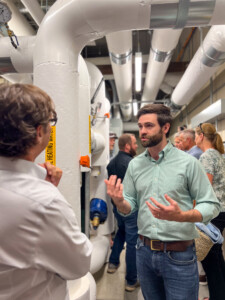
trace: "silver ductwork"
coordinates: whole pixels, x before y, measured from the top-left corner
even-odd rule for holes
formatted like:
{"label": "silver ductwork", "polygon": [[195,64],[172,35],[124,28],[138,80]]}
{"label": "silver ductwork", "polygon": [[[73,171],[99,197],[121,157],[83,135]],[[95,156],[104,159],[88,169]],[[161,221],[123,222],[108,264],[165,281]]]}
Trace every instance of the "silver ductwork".
{"label": "silver ductwork", "polygon": [[203,26],[210,25],[211,20],[215,9],[216,0],[195,1],[193,0],[177,0],[167,3],[151,4],[150,29],[169,28],[179,28],[197,26]]}

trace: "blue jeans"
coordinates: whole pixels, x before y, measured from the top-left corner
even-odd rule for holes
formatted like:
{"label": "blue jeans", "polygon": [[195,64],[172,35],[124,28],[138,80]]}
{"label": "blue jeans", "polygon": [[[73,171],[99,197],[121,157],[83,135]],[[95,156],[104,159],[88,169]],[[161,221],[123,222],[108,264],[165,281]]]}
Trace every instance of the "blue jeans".
{"label": "blue jeans", "polygon": [[145,246],[142,241],[138,238],[137,247],[137,267],[138,275],[143,295],[145,300],[198,300],[198,294],[199,284],[198,275],[197,260],[194,245],[189,246],[186,251],[182,252],[168,251],[169,252],[155,251],[151,250],[149,246]]}
{"label": "blue jeans", "polygon": [[138,235],[137,230],[138,232],[137,223],[137,217],[138,211],[130,215],[131,216],[124,217],[118,214],[118,213],[115,207],[113,211],[117,220],[118,226],[118,230],[115,237],[113,245],[111,254],[108,262],[117,265],[120,263],[120,255],[123,248],[125,241],[126,243],[126,280],[129,285],[132,285],[136,283],[137,279],[136,256],[136,246]]}

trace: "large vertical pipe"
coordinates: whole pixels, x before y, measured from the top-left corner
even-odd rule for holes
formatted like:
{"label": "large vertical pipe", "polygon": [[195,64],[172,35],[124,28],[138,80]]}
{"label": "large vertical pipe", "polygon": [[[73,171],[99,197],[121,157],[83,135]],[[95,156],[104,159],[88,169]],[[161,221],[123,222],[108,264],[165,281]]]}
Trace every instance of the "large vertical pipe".
{"label": "large vertical pipe", "polygon": [[106,37],[109,53],[115,81],[118,97],[121,104],[120,106],[123,116],[124,121],[130,120],[132,116],[132,68],[132,31],[122,31],[114,33],[108,34]]}
{"label": "large vertical pipe", "polygon": [[163,80],[167,70],[173,54],[174,50],[176,47],[181,34],[182,30],[165,29],[159,30],[154,30],[152,40],[151,47],[149,55],[148,65],[146,74],[144,90],[143,89],[142,101],[153,101],[155,100],[161,84]]}

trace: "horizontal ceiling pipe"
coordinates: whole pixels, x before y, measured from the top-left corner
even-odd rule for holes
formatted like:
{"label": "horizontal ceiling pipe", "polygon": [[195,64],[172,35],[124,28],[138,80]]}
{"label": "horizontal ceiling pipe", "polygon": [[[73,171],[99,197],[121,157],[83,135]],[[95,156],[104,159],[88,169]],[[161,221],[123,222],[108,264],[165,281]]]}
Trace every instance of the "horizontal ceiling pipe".
{"label": "horizontal ceiling pipe", "polygon": [[[177,28],[177,22],[183,10],[187,11],[184,26],[203,26],[211,24],[225,24],[224,15],[225,5],[224,1],[218,0],[213,0],[201,1],[197,0],[189,1],[188,9],[181,6],[184,1],[178,1],[164,2],[160,0],[152,2],[151,0],[144,1],[138,0],[111,1],[95,0],[95,5],[93,5],[92,0],[77,0],[71,1],[64,0],[60,1],[56,1],[44,18],[38,33],[38,39],[36,51],[40,51],[39,55],[35,55],[35,64],[46,62],[50,60],[62,61],[60,57],[56,53],[55,48],[50,45],[56,45],[61,48],[65,56],[65,44],[69,44],[79,53],[88,42],[99,38],[116,31],[138,29],[157,28],[161,27],[166,28]],[[66,54],[67,62],[70,58],[69,52]],[[43,44],[47,45],[48,50],[43,49]],[[61,38],[59,43],[59,35]]]}
{"label": "horizontal ceiling pipe", "polygon": [[202,44],[197,51],[185,72],[183,76],[177,85],[171,97],[172,102],[176,105],[182,106],[189,103],[196,94],[208,81],[213,74],[219,69],[220,65],[225,62],[225,26],[213,26],[209,31],[204,40]]}
{"label": "horizontal ceiling pipe", "polygon": [[27,9],[30,14],[38,26],[41,24],[42,20],[43,19],[45,14],[38,2],[37,0],[20,0]]}
{"label": "horizontal ceiling pipe", "polygon": [[9,28],[13,31],[16,36],[26,36],[35,35],[35,31],[32,27],[28,22],[27,20],[20,12],[13,2],[15,2],[12,0],[8,0],[6,1],[8,6],[12,12],[12,17],[10,21],[8,22]]}
{"label": "horizontal ceiling pipe", "polygon": [[12,83],[18,83],[27,84],[31,84],[33,83],[33,79],[32,74],[5,74],[0,76],[2,77],[8,81]]}
{"label": "horizontal ceiling pipe", "polygon": [[120,106],[122,114],[124,121],[129,121],[132,116],[132,105],[130,104],[124,105],[123,102],[131,102],[132,100],[132,40],[132,31],[121,31],[114,33],[108,34],[106,37],[113,72],[119,101],[122,105]]}
{"label": "horizontal ceiling pipe", "polygon": [[0,74],[13,73],[33,73],[33,53],[36,36],[32,36],[26,37],[27,36],[22,36],[18,38],[19,42],[19,46],[16,50],[12,45],[10,40],[9,37],[2,37],[0,40]]}
{"label": "horizontal ceiling pipe", "polygon": [[152,40],[151,47],[146,75],[145,84],[142,97],[142,101],[151,100],[155,100],[161,84],[162,84],[165,75],[172,57],[173,52],[176,47],[180,37],[182,30],[164,29],[165,30],[154,30]]}

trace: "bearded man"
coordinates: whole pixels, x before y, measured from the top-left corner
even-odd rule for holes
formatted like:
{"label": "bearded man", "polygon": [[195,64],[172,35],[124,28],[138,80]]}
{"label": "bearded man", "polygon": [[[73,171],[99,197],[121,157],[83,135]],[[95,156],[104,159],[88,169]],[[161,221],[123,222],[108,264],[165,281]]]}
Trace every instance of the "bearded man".
{"label": "bearded man", "polygon": [[[194,239],[198,236],[194,222],[202,222],[206,223],[218,215],[221,207],[213,191],[206,174],[198,160],[173,146],[167,139],[172,121],[172,117],[169,108],[161,104],[149,104],[140,109],[137,116],[139,129],[139,135],[143,146],[148,149],[132,160],[129,164],[123,183],[114,175],[105,181],[107,188],[107,192],[113,200],[119,212],[126,217],[138,210],[138,232],[139,236],[136,247],[137,271],[144,299],[149,300],[177,300],[198,299],[198,271]],[[197,202],[193,210],[193,200]]]}

